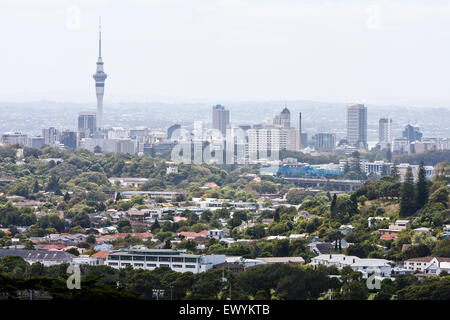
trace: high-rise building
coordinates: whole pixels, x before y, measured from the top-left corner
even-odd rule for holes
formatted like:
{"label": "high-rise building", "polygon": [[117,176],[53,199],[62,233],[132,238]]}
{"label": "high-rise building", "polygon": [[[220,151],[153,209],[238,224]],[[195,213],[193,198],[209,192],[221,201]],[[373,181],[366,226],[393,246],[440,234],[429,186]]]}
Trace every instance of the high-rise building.
{"label": "high-rise building", "polygon": [[298,137],[299,141],[298,142],[298,151],[299,151],[303,148],[302,131],[302,114],[303,113],[299,112],[299,122]]}
{"label": "high-rise building", "polygon": [[249,155],[251,159],[260,159],[266,157],[266,155],[272,152],[278,152],[282,150],[286,150],[287,146],[288,134],[288,130],[277,128],[260,128],[256,129],[255,128],[247,130],[248,140],[248,149]]}
{"label": "high-rise building", "polygon": [[96,113],[90,112],[82,112],[78,114],[78,133],[79,139],[88,138],[93,137],[96,131]]}
{"label": "high-rise building", "polygon": [[229,124],[229,110],[226,110],[224,106],[220,105],[217,105],[212,107],[212,128],[218,130],[224,135],[226,134],[226,130]]}
{"label": "high-rise building", "polygon": [[302,148],[304,148],[308,147],[308,134],[306,133],[301,133],[301,142]]}
{"label": "high-rise building", "polygon": [[423,135],[420,131],[418,126],[413,126],[409,124],[408,124],[403,132],[402,136],[408,140],[410,142],[419,141],[421,140]]}
{"label": "high-rise building", "polygon": [[363,148],[367,149],[367,108],[362,104],[350,104],[347,108],[347,140],[349,144],[358,148]]}
{"label": "high-rise building", "polygon": [[279,126],[283,128],[290,128],[290,111],[285,107],[279,115],[276,115],[273,121],[273,124],[277,126]]}
{"label": "high-rise building", "polygon": [[173,139],[175,140],[179,138],[180,134],[179,130],[181,129],[181,125],[179,124],[175,124],[171,126],[167,129],[167,139],[169,140]]}
{"label": "high-rise building", "polygon": [[392,119],[388,118],[380,118],[379,123],[379,143],[382,148],[386,148],[388,144],[392,144]]}
{"label": "high-rise building", "polygon": [[97,63],[97,72],[93,76],[95,82],[97,101],[97,122],[96,127],[99,131],[103,129],[103,101],[105,81],[108,75],[104,72],[101,51],[101,23],[99,29],[99,55]]}
{"label": "high-rise building", "polygon": [[334,134],[328,133],[318,133],[313,136],[312,137],[312,144],[317,150],[326,151],[330,151],[335,149],[336,143],[336,139]]}
{"label": "high-rise building", "polygon": [[77,145],[77,133],[74,131],[66,130],[61,132],[61,136],[60,141],[64,146],[66,149],[70,149],[71,150],[76,149]]}
{"label": "high-rise building", "polygon": [[44,138],[44,142],[46,145],[53,146],[59,141],[59,131],[53,127],[48,128],[42,129],[42,135]]}

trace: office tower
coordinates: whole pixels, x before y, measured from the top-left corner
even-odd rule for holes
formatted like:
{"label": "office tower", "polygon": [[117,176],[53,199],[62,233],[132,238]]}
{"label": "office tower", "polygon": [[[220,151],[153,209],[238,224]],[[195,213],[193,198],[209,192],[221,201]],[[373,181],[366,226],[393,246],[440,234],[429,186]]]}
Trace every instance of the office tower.
{"label": "office tower", "polygon": [[103,63],[101,53],[101,23],[99,29],[99,55],[97,63],[97,72],[93,76],[95,82],[97,101],[97,122],[96,126],[98,130],[103,130],[103,101],[105,81],[107,77],[107,73],[104,73],[103,67]]}
{"label": "office tower", "polygon": [[349,144],[358,148],[362,148],[367,149],[367,108],[362,104],[350,104],[347,108],[347,140]]}
{"label": "office tower", "polygon": [[90,112],[82,112],[78,114],[78,134],[79,139],[88,138],[93,137],[96,131],[96,113]]}
{"label": "office tower", "polygon": [[279,115],[276,115],[273,121],[273,124],[277,126],[279,126],[283,128],[290,128],[290,111],[285,107]]}
{"label": "office tower", "polygon": [[301,137],[300,133],[298,129],[292,129],[280,129],[286,131],[287,136],[286,145],[286,150],[293,151],[300,151],[301,149],[300,144],[301,146],[301,140],[300,142]]}
{"label": "office tower", "polygon": [[64,146],[66,149],[70,149],[71,150],[76,149],[77,145],[77,133],[73,131],[67,130],[62,132],[61,131],[61,136],[60,141]]}
{"label": "office tower", "polygon": [[382,148],[386,148],[388,144],[392,144],[392,119],[388,118],[381,118],[379,121],[379,144],[380,144]]}
{"label": "office tower", "polygon": [[43,137],[29,137],[28,140],[28,145],[26,145],[30,148],[39,149],[45,144],[45,141]]}
{"label": "office tower", "polygon": [[299,112],[299,123],[298,136],[299,134],[298,140],[299,138],[298,145],[298,151],[299,151],[303,148],[302,131],[302,114],[303,113]]}
{"label": "office tower", "polygon": [[212,128],[218,130],[224,135],[226,134],[226,130],[229,123],[229,110],[225,110],[224,106],[220,105],[217,105],[212,107]]}
{"label": "office tower", "polygon": [[328,133],[319,133],[312,136],[312,144],[317,150],[326,151],[331,151],[335,149],[336,143],[336,139],[334,134]]}
{"label": "office tower", "polygon": [[46,145],[53,146],[59,141],[59,134],[58,130],[53,127],[49,127],[51,128],[42,129],[42,135],[44,138],[44,142]]}
{"label": "office tower", "polygon": [[21,146],[26,146],[28,142],[28,138],[27,135],[19,131],[15,132],[6,132],[2,135],[1,140],[2,143],[7,144],[13,145],[17,144]]}
{"label": "office tower", "polygon": [[304,148],[308,147],[308,134],[306,133],[301,133],[301,140],[302,148]]}
{"label": "office tower", "polygon": [[417,126],[413,126],[408,124],[403,132],[402,136],[410,142],[416,141],[420,141],[422,138],[423,134],[419,131],[419,127]]}
{"label": "office tower", "polygon": [[169,140],[173,139],[176,140],[179,138],[180,134],[179,130],[181,129],[181,125],[179,124],[175,124],[171,126],[167,129],[167,139]]}

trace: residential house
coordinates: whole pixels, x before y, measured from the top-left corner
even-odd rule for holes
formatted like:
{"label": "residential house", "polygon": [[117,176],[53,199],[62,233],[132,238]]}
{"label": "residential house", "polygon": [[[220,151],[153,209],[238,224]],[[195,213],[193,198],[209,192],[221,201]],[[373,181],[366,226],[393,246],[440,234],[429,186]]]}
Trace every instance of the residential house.
{"label": "residential house", "polygon": [[425,227],[422,227],[418,228],[412,230],[416,233],[422,233],[426,235],[431,236],[431,232],[430,228]]}
{"label": "residential house", "polygon": [[403,262],[403,268],[417,272],[425,273],[434,274],[438,275],[441,271],[445,270],[450,272],[448,268],[450,265],[448,265],[450,262],[450,258],[434,257],[429,256],[427,257],[411,258]]}
{"label": "residential house", "polygon": [[76,256],[71,254],[64,251],[58,251],[36,250],[4,249],[0,249],[0,258],[7,256],[19,256],[23,258],[27,263],[32,264],[38,262],[42,263],[45,266],[50,266],[65,263],[71,263]]}
{"label": "residential house", "polygon": [[307,250],[316,254],[321,255],[331,253],[331,252],[335,247],[332,243],[328,242],[323,242],[313,241],[307,245]]}
{"label": "residential house", "polygon": [[345,235],[354,231],[355,228],[351,225],[342,225],[339,227],[339,231],[344,235]]}
{"label": "residential house", "polygon": [[348,256],[341,254],[328,254],[324,255],[320,255],[311,259],[310,265],[316,267],[320,265],[329,266],[335,266],[339,269],[348,266],[352,268],[355,271],[362,272],[363,278],[367,278],[369,274],[375,274],[379,276],[385,277],[389,277],[391,275],[393,267],[393,262],[388,260],[382,259],[365,259],[354,256]]}
{"label": "residential house", "polygon": [[219,229],[215,229],[211,230],[208,230],[207,238],[213,238],[219,240],[229,235],[223,230]]}

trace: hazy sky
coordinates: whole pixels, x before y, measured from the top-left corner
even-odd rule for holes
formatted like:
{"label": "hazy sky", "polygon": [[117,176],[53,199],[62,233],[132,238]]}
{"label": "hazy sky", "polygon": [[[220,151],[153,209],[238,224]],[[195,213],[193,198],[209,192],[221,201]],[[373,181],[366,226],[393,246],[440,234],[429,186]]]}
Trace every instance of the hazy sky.
{"label": "hazy sky", "polygon": [[337,102],[363,101],[378,104],[450,105],[450,2],[433,0],[342,0],[185,0],[0,0],[0,101],[15,101],[46,100],[95,102],[93,74],[98,50],[98,16],[102,16],[103,56],[107,75],[105,101],[210,101],[223,102],[229,100],[311,100]]}

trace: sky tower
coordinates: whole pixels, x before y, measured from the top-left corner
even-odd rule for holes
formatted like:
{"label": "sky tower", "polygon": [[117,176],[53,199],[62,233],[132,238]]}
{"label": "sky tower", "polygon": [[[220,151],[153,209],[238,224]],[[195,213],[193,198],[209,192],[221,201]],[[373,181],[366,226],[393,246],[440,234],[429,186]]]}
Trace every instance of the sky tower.
{"label": "sky tower", "polygon": [[105,82],[107,75],[103,70],[103,64],[101,52],[101,19],[99,22],[99,55],[97,63],[97,72],[93,76],[95,81],[97,101],[97,130],[103,130],[103,104],[104,88]]}

